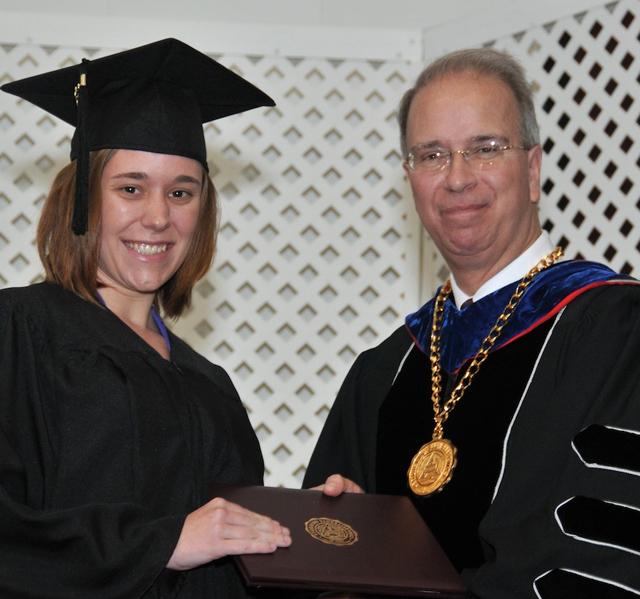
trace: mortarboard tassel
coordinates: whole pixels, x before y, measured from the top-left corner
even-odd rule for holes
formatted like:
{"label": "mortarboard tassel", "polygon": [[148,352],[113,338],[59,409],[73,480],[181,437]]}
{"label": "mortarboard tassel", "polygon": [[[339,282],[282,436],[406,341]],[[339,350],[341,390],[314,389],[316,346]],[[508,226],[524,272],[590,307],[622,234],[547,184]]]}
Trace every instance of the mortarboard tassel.
{"label": "mortarboard tassel", "polygon": [[76,163],[76,177],[75,200],[72,224],[72,229],[75,235],[84,235],[87,230],[89,201],[89,155],[88,132],[89,102],[87,87],[87,74],[88,60],[84,59],[80,65],[80,79],[74,90],[77,108],[77,122],[76,129],[78,145],[78,151]]}

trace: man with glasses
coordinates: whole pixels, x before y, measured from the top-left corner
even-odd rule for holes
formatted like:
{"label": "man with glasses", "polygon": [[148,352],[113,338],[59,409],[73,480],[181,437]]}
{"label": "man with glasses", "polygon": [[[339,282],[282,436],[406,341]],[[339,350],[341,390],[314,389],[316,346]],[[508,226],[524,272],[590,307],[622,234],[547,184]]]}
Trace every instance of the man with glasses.
{"label": "man with glasses", "polygon": [[640,439],[640,287],[601,264],[561,259],[562,250],[554,247],[539,220],[541,150],[532,97],[521,67],[508,55],[489,49],[457,51],[429,65],[401,101],[399,119],[405,166],[420,219],[447,262],[451,275],[432,300],[406,318],[406,323],[379,346],[360,355],[342,386],[309,465],[304,486],[324,484],[326,494],[360,491],[409,495],[476,597],[498,599],[533,597],[628,597],[640,595]]}

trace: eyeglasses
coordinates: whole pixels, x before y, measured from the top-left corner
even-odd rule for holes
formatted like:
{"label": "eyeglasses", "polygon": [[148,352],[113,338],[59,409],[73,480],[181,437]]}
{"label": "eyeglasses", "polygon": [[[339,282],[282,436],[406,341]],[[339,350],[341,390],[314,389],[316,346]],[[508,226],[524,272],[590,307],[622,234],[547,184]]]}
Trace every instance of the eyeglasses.
{"label": "eyeglasses", "polygon": [[439,149],[428,144],[418,144],[411,149],[406,158],[405,163],[411,171],[423,171],[431,173],[439,172],[450,166],[454,154],[460,154],[468,165],[475,170],[490,168],[499,164],[503,159],[504,153],[510,150],[528,150],[529,148],[501,143],[496,140],[489,140],[480,142],[466,149],[454,150]]}

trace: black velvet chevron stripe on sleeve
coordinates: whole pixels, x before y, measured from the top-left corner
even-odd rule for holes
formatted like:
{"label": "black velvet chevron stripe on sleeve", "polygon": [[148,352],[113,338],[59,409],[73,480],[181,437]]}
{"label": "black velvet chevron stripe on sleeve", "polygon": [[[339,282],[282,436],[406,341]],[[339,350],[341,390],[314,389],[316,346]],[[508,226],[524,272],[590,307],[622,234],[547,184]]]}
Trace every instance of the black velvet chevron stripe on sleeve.
{"label": "black velvet chevron stripe on sleeve", "polygon": [[[568,535],[590,543],[602,544],[640,555],[640,508],[622,505],[615,503],[587,497],[575,497],[562,504],[556,511],[556,517],[563,532]],[[637,567],[640,568],[640,559]]]}
{"label": "black velvet chevron stripe on sleeve", "polygon": [[591,467],[611,469],[636,473],[640,477],[640,431],[630,431],[599,425],[591,425],[576,436],[573,443],[574,449],[585,464]]}
{"label": "black velvet chevron stripe on sleeve", "polygon": [[638,599],[638,593],[609,581],[599,580],[582,573],[558,569],[546,573],[534,582],[534,589],[537,596],[541,599]]}

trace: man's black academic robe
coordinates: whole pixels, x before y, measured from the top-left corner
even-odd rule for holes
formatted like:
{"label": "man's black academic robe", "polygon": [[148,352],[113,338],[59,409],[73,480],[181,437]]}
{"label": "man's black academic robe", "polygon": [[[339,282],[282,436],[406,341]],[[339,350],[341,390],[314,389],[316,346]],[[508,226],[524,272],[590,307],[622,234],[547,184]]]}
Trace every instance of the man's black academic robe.
{"label": "man's black academic robe", "polygon": [[183,574],[164,569],[174,549],[186,514],[211,499],[208,489],[212,483],[261,484],[263,464],[259,446],[244,409],[228,375],[171,334],[171,360],[165,360],[105,307],[96,306],[53,284],[44,283],[24,288],[0,290],[0,597],[50,599],[123,599],[146,598],[207,599],[245,597],[245,592],[231,563],[225,559]]}
{"label": "man's black academic robe", "polygon": [[[574,299],[563,311],[491,354],[445,425],[445,434],[458,446],[458,464],[451,480],[441,493],[414,502],[461,570],[471,592],[482,599],[569,598],[591,599],[635,597],[640,593],[640,285],[599,286]],[[332,408],[309,465],[304,486],[321,484],[329,473],[342,473],[371,492],[393,492],[411,494],[404,483],[411,454],[430,438],[433,427],[428,359],[411,385],[404,370],[419,367],[408,331],[403,326],[377,347],[360,355],[349,373]],[[451,385],[451,377],[445,374],[444,386]],[[396,478],[390,474],[395,459]]]}

